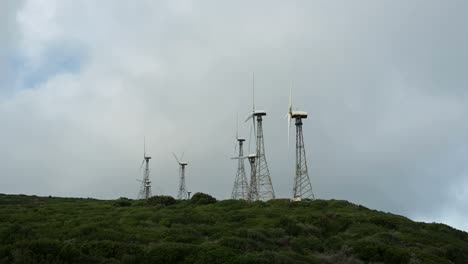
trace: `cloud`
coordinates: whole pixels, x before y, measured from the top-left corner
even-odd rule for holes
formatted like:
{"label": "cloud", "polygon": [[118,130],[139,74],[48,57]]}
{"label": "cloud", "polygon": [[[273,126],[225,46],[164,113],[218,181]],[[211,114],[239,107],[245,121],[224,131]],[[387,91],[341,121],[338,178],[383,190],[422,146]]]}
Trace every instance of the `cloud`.
{"label": "cloud", "polygon": [[[219,198],[229,198],[237,165],[225,156],[233,155],[237,114],[246,115],[251,109],[251,73],[256,73],[256,106],[269,112],[264,124],[266,151],[275,190],[279,197],[291,197],[294,162],[293,151],[288,153],[285,115],[290,79],[294,80],[294,105],[311,113],[303,124],[311,179],[317,197],[345,199],[374,208],[406,215],[418,220],[445,222],[467,230],[463,223],[465,198],[460,186],[465,186],[467,117],[465,70],[467,65],[465,2],[457,0],[442,4],[436,1],[335,3],[300,1],[291,2],[271,1],[224,3],[210,1],[194,4],[188,1],[140,1],[135,4],[110,1],[26,1],[9,8],[9,25],[0,29],[0,39],[12,44],[4,56],[19,58],[12,70],[13,81],[0,81],[1,91],[12,83],[20,85],[7,95],[0,95],[0,118],[3,122],[0,138],[0,192],[107,198],[138,195],[143,135],[147,138],[152,170],[153,193],[177,194],[178,168],[170,152],[184,153],[189,165],[187,169],[187,187],[191,192],[201,191],[211,193]],[[248,137],[250,124],[241,124],[241,135]]]}

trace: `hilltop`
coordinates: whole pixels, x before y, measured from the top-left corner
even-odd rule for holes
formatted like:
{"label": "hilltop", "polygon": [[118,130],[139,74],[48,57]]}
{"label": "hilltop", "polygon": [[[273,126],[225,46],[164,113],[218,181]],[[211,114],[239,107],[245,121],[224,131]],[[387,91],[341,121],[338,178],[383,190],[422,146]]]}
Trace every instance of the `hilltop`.
{"label": "hilltop", "polygon": [[152,198],[150,202],[124,199],[109,201],[90,199],[60,198],[17,195],[0,195],[0,263],[270,263],[437,263],[468,263],[468,234],[445,225],[414,222],[404,217],[372,210],[346,201],[322,200],[295,202],[283,199],[252,203],[232,200],[216,201],[208,196],[195,195],[191,201],[176,201],[169,197]]}

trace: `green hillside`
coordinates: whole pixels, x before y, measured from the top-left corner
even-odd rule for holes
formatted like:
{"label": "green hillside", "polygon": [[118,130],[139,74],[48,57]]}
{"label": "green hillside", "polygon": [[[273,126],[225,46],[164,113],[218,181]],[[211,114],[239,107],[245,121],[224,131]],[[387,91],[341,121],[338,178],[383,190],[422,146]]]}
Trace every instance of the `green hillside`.
{"label": "green hillside", "polygon": [[115,201],[105,201],[90,199],[54,198],[18,195],[0,195],[0,263],[269,263],[468,263],[468,234],[445,225],[417,223],[404,217],[372,210],[345,201],[329,200],[304,201],[292,203],[287,200],[276,200],[252,203],[232,200],[215,201],[209,197],[198,194],[189,201],[175,201],[169,197],[156,197],[147,202],[122,199]]}

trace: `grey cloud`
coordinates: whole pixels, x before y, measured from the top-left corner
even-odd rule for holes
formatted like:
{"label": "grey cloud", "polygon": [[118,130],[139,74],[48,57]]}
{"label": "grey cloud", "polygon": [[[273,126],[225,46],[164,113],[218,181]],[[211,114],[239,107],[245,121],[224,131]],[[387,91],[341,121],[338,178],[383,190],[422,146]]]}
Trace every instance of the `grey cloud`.
{"label": "grey cloud", "polygon": [[[251,108],[251,72],[256,74],[256,107],[269,111],[265,123],[266,150],[275,189],[279,197],[291,197],[294,153],[288,152],[285,116],[290,79],[294,80],[294,105],[311,113],[304,125],[310,172],[314,189],[319,198],[339,198],[427,221],[442,221],[464,229],[468,228],[463,222],[468,196],[459,189],[465,186],[467,117],[465,78],[467,48],[465,2],[412,1],[313,2],[309,1],[275,2],[270,1],[225,3],[210,1],[194,4],[186,1],[159,3],[142,1],[135,5],[111,2],[49,1],[58,13],[40,28],[46,32],[50,22],[54,27],[55,36],[46,40],[23,25],[19,33],[21,41],[39,39],[41,44],[27,49],[39,53],[58,42],[74,41],[86,49],[88,60],[78,73],[59,73],[40,86],[17,92],[13,98],[2,98],[0,117],[4,124],[1,134],[1,179],[0,192],[108,198],[123,196],[135,197],[138,190],[138,168],[142,153],[142,137],[146,135],[152,159],[153,192],[176,195],[178,169],[170,152],[185,152],[188,161],[187,182],[189,190],[208,192],[219,198],[229,198],[237,164],[225,157],[233,154],[236,115],[245,116]],[[248,138],[249,124],[241,124],[241,133]]]}

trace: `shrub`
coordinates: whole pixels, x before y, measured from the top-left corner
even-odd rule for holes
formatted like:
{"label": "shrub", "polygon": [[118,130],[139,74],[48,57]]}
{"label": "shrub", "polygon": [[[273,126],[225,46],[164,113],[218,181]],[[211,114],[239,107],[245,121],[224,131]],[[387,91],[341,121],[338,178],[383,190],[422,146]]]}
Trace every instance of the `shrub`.
{"label": "shrub", "polygon": [[[0,263],[201,263],[304,263],[343,263],[352,264],[375,263],[468,263],[468,234],[441,224],[415,223],[403,217],[357,207],[342,201],[304,201],[292,203],[287,200],[278,200],[250,202],[233,200],[217,201],[207,194],[196,194],[192,200],[176,201],[169,197],[155,197],[148,200],[131,200],[124,198],[108,201],[74,198],[48,198],[6,195],[0,194]],[[113,207],[126,205],[131,202],[131,207]],[[210,205],[198,205],[216,202]]]}
{"label": "shrub", "polygon": [[207,194],[203,193],[195,193],[191,199],[191,202],[195,204],[203,204],[203,205],[216,203],[217,200],[213,197]]}
{"label": "shrub", "polygon": [[125,197],[120,197],[122,198],[117,199],[113,205],[117,207],[127,207],[132,205],[132,204],[131,200]]}
{"label": "shrub", "polygon": [[229,263],[236,255],[232,249],[228,248],[215,244],[202,244],[199,249],[193,263],[199,264],[212,263],[216,264],[217,263]]}
{"label": "shrub", "polygon": [[217,202],[216,206],[219,208],[223,208],[225,210],[234,210],[243,209],[247,207],[248,207],[249,203],[248,201],[242,200],[234,200],[231,199],[227,200],[222,200],[218,202]]}
{"label": "shrub", "polygon": [[233,263],[240,264],[262,264],[291,263],[295,263],[295,261],[289,257],[273,251],[264,251],[262,252],[254,252],[245,254],[238,257],[232,261]]}
{"label": "shrub", "polygon": [[165,238],[165,241],[171,242],[184,243],[195,243],[201,240],[202,238],[201,234],[194,228],[184,226],[183,228],[172,227],[172,228],[166,230],[164,234]]}
{"label": "shrub", "polygon": [[283,228],[289,236],[296,236],[302,232],[302,228],[298,223],[297,221],[291,218],[286,216],[282,216],[279,220],[279,227]]}
{"label": "shrub", "polygon": [[301,236],[302,237],[297,237],[292,239],[290,242],[291,248],[295,251],[300,253],[304,253],[304,250],[318,251],[319,252],[323,251],[323,242],[318,238],[314,236],[303,237]]}
{"label": "shrub", "polygon": [[161,244],[155,244],[150,246],[144,257],[143,263],[181,263],[187,258],[191,257],[192,254],[196,253],[196,248],[194,245],[182,243],[173,243],[168,242]]}
{"label": "shrub", "polygon": [[154,196],[150,198],[146,202],[150,205],[156,206],[154,205],[167,206],[173,205],[177,202],[176,201],[173,197],[169,196]]}
{"label": "shrub", "polygon": [[449,245],[444,248],[446,258],[450,260],[454,263],[467,263],[468,259],[468,252],[464,252],[462,249],[458,248],[453,245]]}

